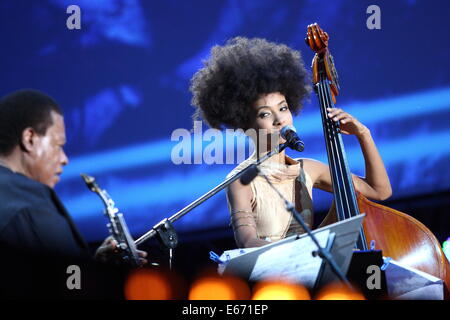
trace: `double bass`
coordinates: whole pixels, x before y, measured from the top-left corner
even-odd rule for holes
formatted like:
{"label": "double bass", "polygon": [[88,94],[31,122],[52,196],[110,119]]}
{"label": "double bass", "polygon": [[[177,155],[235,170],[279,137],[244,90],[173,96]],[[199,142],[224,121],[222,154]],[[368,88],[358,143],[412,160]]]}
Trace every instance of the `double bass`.
{"label": "double bass", "polygon": [[450,265],[440,246],[439,242],[430,230],[423,224],[407,214],[368,200],[362,194],[355,192],[345,153],[344,147],[338,123],[327,117],[327,108],[333,108],[340,90],[337,73],[332,56],[329,51],[328,46],[329,35],[325,32],[316,23],[308,26],[305,42],[315,53],[312,63],[312,79],[319,102],[334,196],[333,206],[335,211],[335,215],[327,214],[325,224],[350,218],[362,213],[366,214],[357,244],[359,250],[367,250],[371,243],[375,243],[376,248],[381,250],[384,256],[390,257],[404,265],[420,270],[443,280],[445,284],[447,298],[449,293],[450,283]]}

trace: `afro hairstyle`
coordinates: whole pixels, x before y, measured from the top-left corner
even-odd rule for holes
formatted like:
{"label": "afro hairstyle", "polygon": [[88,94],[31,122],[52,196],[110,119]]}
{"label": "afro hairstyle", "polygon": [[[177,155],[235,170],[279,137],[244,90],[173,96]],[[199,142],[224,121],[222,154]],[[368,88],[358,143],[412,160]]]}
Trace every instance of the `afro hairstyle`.
{"label": "afro hairstyle", "polygon": [[227,41],[224,46],[214,46],[211,50],[211,57],[204,62],[204,67],[197,71],[191,80],[190,90],[193,95],[191,103],[196,109],[193,117],[193,121],[203,118],[210,127],[218,129],[230,128],[246,130],[251,127],[255,116],[252,104],[263,95],[271,93],[278,92],[285,96],[290,111],[295,115],[301,111],[303,101],[311,91],[309,75],[305,68],[300,52],[292,49],[285,45],[275,43],[259,38],[251,38],[237,37]]}

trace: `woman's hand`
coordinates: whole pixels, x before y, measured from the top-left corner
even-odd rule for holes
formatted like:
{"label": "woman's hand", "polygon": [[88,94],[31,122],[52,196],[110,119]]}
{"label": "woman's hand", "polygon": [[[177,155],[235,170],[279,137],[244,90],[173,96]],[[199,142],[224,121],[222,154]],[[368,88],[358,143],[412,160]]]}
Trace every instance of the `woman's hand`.
{"label": "woman's hand", "polygon": [[327,108],[328,113],[328,117],[334,121],[340,121],[340,129],[342,133],[349,135],[355,135],[359,138],[369,131],[368,128],[351,115],[343,110],[338,108]]}

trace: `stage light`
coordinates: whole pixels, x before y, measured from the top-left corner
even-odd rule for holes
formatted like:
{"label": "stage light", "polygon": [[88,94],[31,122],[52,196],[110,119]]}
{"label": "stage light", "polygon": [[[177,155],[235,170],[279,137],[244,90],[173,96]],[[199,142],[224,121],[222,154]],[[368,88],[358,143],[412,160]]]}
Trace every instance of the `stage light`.
{"label": "stage light", "polygon": [[301,285],[286,282],[274,281],[265,281],[256,284],[253,289],[253,293],[252,300],[312,300],[308,289]]}
{"label": "stage light", "polygon": [[332,283],[322,288],[318,293],[315,300],[365,300],[365,297],[359,292],[353,289],[349,288],[342,283]]}
{"label": "stage light", "polygon": [[164,273],[158,271],[146,269],[139,269],[131,273],[126,281],[124,290],[126,300],[167,300],[172,298],[172,291],[169,281]]}
{"label": "stage light", "polygon": [[442,249],[444,253],[447,258],[447,260],[449,260],[450,262],[450,237],[448,237],[446,241],[443,242]]}
{"label": "stage light", "polygon": [[[151,166],[171,162],[171,151],[177,143],[168,139],[161,139],[149,142],[73,157],[64,172],[64,180],[79,179],[79,172],[89,172],[96,175],[147,165]],[[436,114],[449,110],[450,87],[442,87],[398,96],[391,98],[360,102],[349,102],[344,109],[351,114],[360,114],[359,120],[365,123],[375,124],[402,117],[426,117],[430,119]],[[437,141],[438,145],[432,144],[432,151],[425,145],[410,139],[414,144],[422,147],[414,151],[425,153],[425,156],[434,152],[448,153],[448,147],[439,144],[449,133],[445,131],[441,134],[434,132],[418,133],[418,138],[423,138],[429,141]],[[294,120],[300,123],[302,137],[307,137],[309,141],[319,133],[317,127],[321,125],[320,117],[313,113],[296,116]],[[404,143],[405,137],[394,141],[395,145]],[[223,132],[223,140],[226,141],[232,137]],[[382,145],[389,145],[392,141],[385,141]],[[426,152],[422,151],[423,147],[427,147]],[[121,86],[122,91],[124,87],[130,90],[127,86]]]}
{"label": "stage light", "polygon": [[189,300],[247,300],[250,296],[250,290],[246,282],[238,278],[230,277],[206,276],[195,281],[192,285],[189,294]]}

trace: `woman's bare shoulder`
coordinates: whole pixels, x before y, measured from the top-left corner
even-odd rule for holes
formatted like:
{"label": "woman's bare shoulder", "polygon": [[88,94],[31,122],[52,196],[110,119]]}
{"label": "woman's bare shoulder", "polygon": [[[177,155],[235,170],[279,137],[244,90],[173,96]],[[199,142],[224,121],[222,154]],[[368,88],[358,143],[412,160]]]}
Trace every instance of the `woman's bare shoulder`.
{"label": "woman's bare shoulder", "polygon": [[327,165],[322,162],[311,158],[296,158],[295,160],[299,162],[303,162],[303,167],[306,169],[311,169],[322,168]]}
{"label": "woman's bare shoulder", "polygon": [[328,166],[322,162],[311,158],[298,158],[294,160],[304,163],[303,164],[303,168],[305,172],[309,175],[313,183],[315,183],[320,176],[322,175],[325,170],[328,170]]}

